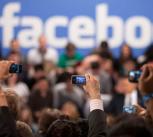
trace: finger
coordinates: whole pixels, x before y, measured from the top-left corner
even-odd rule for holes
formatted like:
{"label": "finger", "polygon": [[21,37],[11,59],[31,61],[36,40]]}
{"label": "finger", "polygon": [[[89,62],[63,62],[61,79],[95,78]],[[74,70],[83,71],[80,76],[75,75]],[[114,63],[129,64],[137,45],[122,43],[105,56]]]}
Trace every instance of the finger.
{"label": "finger", "polygon": [[91,74],[89,74],[90,78],[91,81],[95,81],[96,78]]}
{"label": "finger", "polygon": [[90,74],[88,72],[86,75],[85,73],[86,81],[88,81],[90,80]]}
{"label": "finger", "polygon": [[149,65],[148,67],[149,73],[148,77],[145,79],[147,81],[153,79],[153,70],[152,66]]}
{"label": "finger", "polygon": [[141,81],[142,80],[146,79],[149,74],[149,70],[147,65],[145,65],[144,67],[143,65],[142,72],[142,73],[139,80]]}

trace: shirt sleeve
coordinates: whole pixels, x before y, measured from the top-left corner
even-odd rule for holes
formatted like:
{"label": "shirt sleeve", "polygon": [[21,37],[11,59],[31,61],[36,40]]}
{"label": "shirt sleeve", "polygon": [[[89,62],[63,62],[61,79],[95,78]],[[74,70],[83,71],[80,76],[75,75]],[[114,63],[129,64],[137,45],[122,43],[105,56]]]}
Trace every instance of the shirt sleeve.
{"label": "shirt sleeve", "polygon": [[103,101],[100,99],[91,99],[89,103],[90,103],[90,112],[97,109],[102,110],[104,110],[103,105]]}

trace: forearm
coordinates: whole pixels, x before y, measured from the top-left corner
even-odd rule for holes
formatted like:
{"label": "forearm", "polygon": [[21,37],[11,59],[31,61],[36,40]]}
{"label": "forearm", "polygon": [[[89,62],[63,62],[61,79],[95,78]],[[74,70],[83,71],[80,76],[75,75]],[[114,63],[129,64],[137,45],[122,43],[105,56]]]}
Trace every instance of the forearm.
{"label": "forearm", "polygon": [[88,119],[89,121],[89,132],[88,137],[105,137],[106,135],[106,116],[103,110],[103,101],[100,99],[93,99],[91,100],[90,101],[90,114]]}

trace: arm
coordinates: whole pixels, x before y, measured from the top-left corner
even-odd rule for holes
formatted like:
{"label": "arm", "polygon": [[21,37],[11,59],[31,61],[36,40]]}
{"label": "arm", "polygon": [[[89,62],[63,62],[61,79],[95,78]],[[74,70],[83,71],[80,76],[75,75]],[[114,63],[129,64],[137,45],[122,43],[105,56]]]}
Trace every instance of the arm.
{"label": "arm", "polygon": [[[17,137],[16,128],[15,119],[14,121],[13,117],[10,112],[8,106],[7,100],[5,94],[1,88],[0,86],[0,136],[3,137]],[[2,80],[9,77],[12,74],[9,74],[9,68],[12,63],[13,62],[7,61],[0,61],[0,80]]]}
{"label": "arm", "polygon": [[[151,95],[153,95],[153,85],[152,87],[153,83],[153,65],[151,64],[146,64],[148,65],[144,65],[142,69],[142,74],[139,80],[138,86],[141,94],[143,97]],[[153,123],[153,108],[152,110],[153,106],[153,97],[151,97],[146,100],[143,101],[145,101],[144,103],[146,107],[147,114],[151,117]]]}
{"label": "arm", "polygon": [[103,103],[101,99],[100,90],[100,85],[99,83],[92,75],[88,74],[86,76],[86,86],[85,84],[84,89],[87,93],[90,100],[90,114],[88,119],[89,123],[89,128],[88,137],[106,137],[106,116],[103,110]]}
{"label": "arm", "polygon": [[106,137],[106,116],[104,112],[104,111],[97,109],[95,110],[93,110],[90,114],[88,119],[89,123],[89,130],[88,137]]}

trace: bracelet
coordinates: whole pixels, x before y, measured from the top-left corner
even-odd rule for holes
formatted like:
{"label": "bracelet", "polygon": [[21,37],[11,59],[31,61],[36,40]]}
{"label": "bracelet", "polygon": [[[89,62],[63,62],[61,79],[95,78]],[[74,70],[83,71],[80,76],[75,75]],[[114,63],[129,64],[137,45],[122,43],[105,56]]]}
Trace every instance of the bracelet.
{"label": "bracelet", "polygon": [[144,103],[148,101],[153,98],[153,93],[143,96],[143,101]]}

